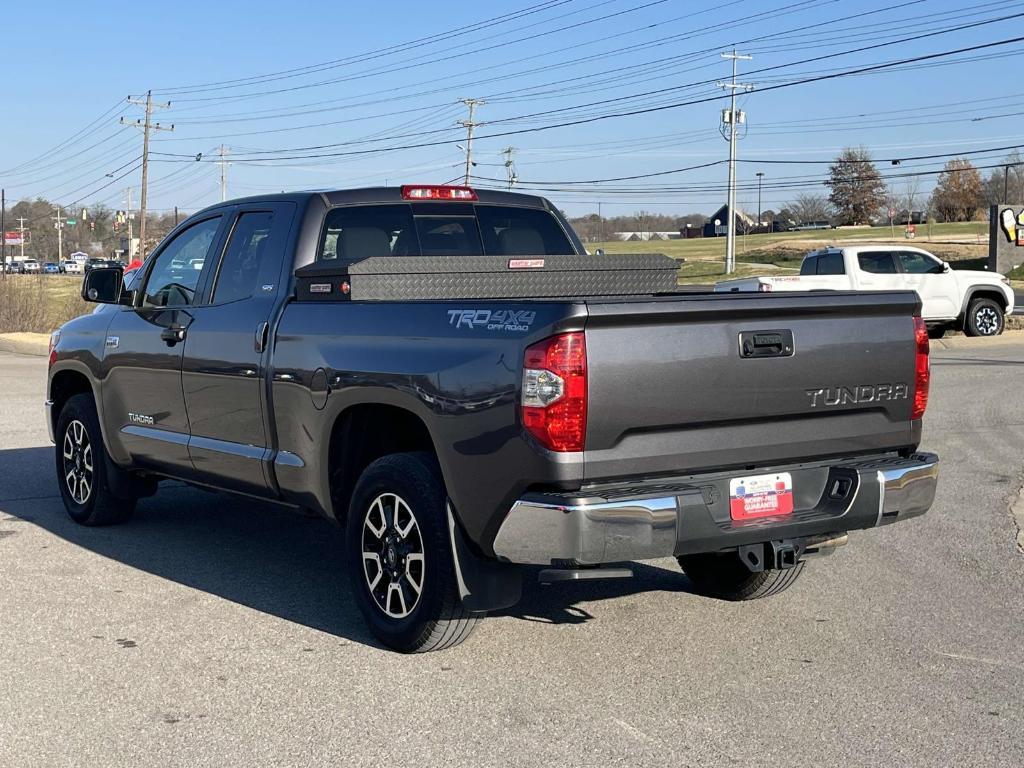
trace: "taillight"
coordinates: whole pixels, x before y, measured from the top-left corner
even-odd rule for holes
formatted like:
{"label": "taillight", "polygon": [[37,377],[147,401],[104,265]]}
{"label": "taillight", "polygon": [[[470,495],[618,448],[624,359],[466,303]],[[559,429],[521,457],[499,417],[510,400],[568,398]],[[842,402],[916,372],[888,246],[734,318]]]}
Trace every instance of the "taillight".
{"label": "taillight", "polygon": [[57,358],[56,348],[61,336],[61,332],[59,329],[52,332],[49,339],[48,350],[48,366],[53,366]]}
{"label": "taillight", "polygon": [[927,406],[930,380],[929,339],[926,325],[921,317],[915,317],[914,322],[916,347],[915,362],[915,385],[913,405],[911,418],[915,420],[923,417]]}
{"label": "taillight", "polygon": [[523,426],[545,447],[558,452],[583,451],[585,442],[587,411],[587,366],[585,336],[583,332],[570,332],[551,337],[527,348],[524,357],[524,369],[521,401]]}
{"label": "taillight", "polygon": [[402,199],[421,200],[450,200],[477,201],[477,196],[475,191],[468,187],[444,185],[421,186],[415,185],[402,185],[401,190]]}

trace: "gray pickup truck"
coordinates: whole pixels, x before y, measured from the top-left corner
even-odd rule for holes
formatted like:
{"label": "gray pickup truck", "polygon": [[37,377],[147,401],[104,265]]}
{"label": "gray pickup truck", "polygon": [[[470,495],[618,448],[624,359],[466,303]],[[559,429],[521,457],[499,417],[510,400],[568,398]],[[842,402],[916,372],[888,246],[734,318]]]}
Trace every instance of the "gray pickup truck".
{"label": "gray pickup truck", "polygon": [[676,292],[674,262],[661,256],[589,256],[557,209],[541,197],[457,187],[410,186],[267,196],[226,202],[197,213],[174,229],[135,274],[97,267],[84,276],[83,297],[102,305],[52,334],[47,399],[60,493],[72,519],[87,526],[121,522],[165,477],[317,512],[343,525],[353,594],[373,634],[390,648],[408,652],[441,649],[463,641],[484,613],[517,603],[525,572],[547,581],[629,575],[628,561],[675,556],[698,592],[738,601],[771,595],[791,586],[809,558],[834,551],[851,532],[922,515],[934,501],[938,457],[918,451],[929,380],[928,339],[915,292],[702,294]]}

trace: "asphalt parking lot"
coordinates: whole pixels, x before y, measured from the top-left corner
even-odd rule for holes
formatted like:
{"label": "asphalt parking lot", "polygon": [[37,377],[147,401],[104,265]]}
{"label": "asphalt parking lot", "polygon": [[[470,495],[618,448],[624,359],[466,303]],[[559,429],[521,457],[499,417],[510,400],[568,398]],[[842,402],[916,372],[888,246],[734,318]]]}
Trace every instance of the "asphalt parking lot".
{"label": "asphalt parking lot", "polygon": [[851,544],[830,558],[813,562],[797,587],[771,600],[737,606],[695,596],[673,560],[644,564],[631,581],[527,587],[521,605],[484,623],[467,643],[449,652],[407,657],[380,650],[364,630],[340,573],[338,531],[321,521],[175,484],[141,504],[135,520],[117,528],[83,529],[68,521],[58,497],[42,411],[46,359],[0,354],[0,766],[52,766],[588,765],[1024,766],[1024,560],[1010,508],[1024,471],[1024,343],[1003,342],[969,349],[936,349],[924,447],[943,457],[939,499],[928,516],[888,529],[851,534]]}

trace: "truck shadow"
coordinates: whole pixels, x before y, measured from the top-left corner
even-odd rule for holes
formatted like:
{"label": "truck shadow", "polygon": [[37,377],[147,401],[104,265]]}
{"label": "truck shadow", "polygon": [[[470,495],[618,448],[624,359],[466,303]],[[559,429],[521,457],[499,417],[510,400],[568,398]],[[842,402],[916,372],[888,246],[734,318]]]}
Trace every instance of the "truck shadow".
{"label": "truck shadow", "polygon": [[[170,481],[163,483],[157,495],[139,502],[135,516],[123,525],[91,529],[76,525],[66,516],[52,472],[52,447],[0,450],[0,529],[13,530],[20,523],[35,525],[72,544],[131,567],[283,619],[367,645],[379,646],[368,632],[349,591],[342,554],[343,531],[324,519],[303,516],[277,506],[230,495],[208,492]],[[646,591],[690,591],[690,584],[682,572],[637,564],[634,578],[545,585],[537,584],[538,569],[525,570],[523,599],[517,606],[496,614],[545,623],[583,623],[594,617],[578,605]],[[4,546],[14,546],[17,539],[11,538]]]}

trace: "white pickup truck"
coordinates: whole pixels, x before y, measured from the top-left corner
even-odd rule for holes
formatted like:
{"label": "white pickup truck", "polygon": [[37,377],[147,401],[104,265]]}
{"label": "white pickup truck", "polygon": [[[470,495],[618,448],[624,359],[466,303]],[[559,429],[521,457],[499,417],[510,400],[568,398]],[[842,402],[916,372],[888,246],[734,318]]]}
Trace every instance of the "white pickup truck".
{"label": "white pickup truck", "polygon": [[841,248],[831,247],[809,253],[802,262],[799,276],[767,276],[728,280],[716,283],[715,292],[851,290],[916,290],[922,299],[922,316],[929,328],[930,335],[938,336],[953,327],[973,336],[994,336],[1002,333],[1006,316],[1014,311],[1014,295],[1007,278],[996,273],[982,271],[952,270],[948,263],[921,249],[899,246],[860,245]]}

